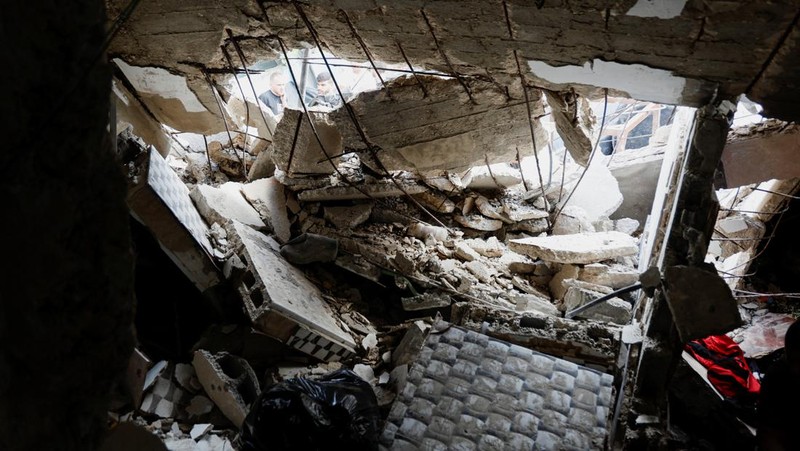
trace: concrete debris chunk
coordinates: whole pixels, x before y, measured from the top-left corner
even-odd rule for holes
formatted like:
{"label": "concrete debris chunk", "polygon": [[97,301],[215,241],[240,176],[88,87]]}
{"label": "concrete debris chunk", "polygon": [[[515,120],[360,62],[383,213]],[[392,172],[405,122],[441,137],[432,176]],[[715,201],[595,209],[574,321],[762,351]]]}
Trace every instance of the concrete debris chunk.
{"label": "concrete debris chunk", "polygon": [[521,197],[518,199],[503,199],[503,210],[506,216],[513,222],[518,222],[527,220],[548,218],[549,214],[547,211],[525,204]]}
{"label": "concrete debris chunk", "polygon": [[555,274],[553,276],[549,283],[550,292],[555,299],[559,300],[563,299],[568,287],[564,283],[565,280],[576,279],[580,273],[580,269],[578,266],[566,264],[562,266],[560,270]]}
{"label": "concrete debris chunk", "polygon": [[505,247],[496,237],[492,236],[485,240],[479,239],[468,239],[464,242],[477,253],[486,257],[498,257],[502,256],[505,250]]}
{"label": "concrete debris chunk", "polygon": [[616,231],[579,234],[539,237],[510,240],[509,245],[510,249],[529,256],[551,262],[571,264],[583,264],[594,263],[618,257],[635,255],[639,252],[636,240],[628,235]]}
{"label": "concrete debris chunk", "polygon": [[405,311],[414,311],[438,308],[445,308],[450,306],[452,302],[451,296],[441,293],[427,292],[416,296],[401,298],[402,306]]}
{"label": "concrete debris chunk", "polygon": [[484,283],[489,283],[492,281],[495,271],[483,262],[479,260],[475,260],[468,262],[464,265],[467,269],[471,273],[479,280]]}
{"label": "concrete debris chunk", "polygon": [[534,273],[536,266],[534,262],[528,257],[512,251],[505,249],[502,254],[498,256],[496,262],[499,270],[504,273],[511,274],[530,274]]}
{"label": "concrete debris chunk", "polygon": [[303,202],[324,201],[350,200],[376,198],[395,197],[403,196],[405,193],[412,194],[419,194],[427,191],[427,188],[413,181],[395,180],[399,187],[391,180],[380,180],[373,183],[351,186],[334,186],[298,192],[298,199]]}
{"label": "concrete debris chunk", "polygon": [[640,224],[639,220],[628,218],[621,218],[614,221],[614,230],[631,235],[633,235],[639,230]]}
{"label": "concrete debris chunk", "polygon": [[427,185],[444,193],[459,193],[465,188],[461,178],[458,174],[446,171],[429,171],[421,174],[421,181]]}
{"label": "concrete debris chunk", "polygon": [[196,371],[199,380],[206,392],[227,418],[237,427],[241,427],[252,403],[259,396],[260,388],[257,377],[248,363],[243,359],[224,352],[215,355],[203,350],[197,350],[194,354],[192,363]]}
{"label": "concrete debris chunk", "polygon": [[639,274],[635,269],[620,265],[607,265],[597,263],[584,266],[578,278],[583,281],[589,282],[594,284],[601,285],[615,289],[619,289],[637,283],[639,279]]}
{"label": "concrete debris chunk", "polygon": [[[618,298],[613,298],[596,305],[578,314],[576,317],[601,321],[612,322],[618,324],[627,324],[630,320],[632,309],[630,304]],[[565,311],[569,311],[584,305],[604,295],[603,293],[588,290],[574,286],[570,286],[564,298],[564,307]]]}
{"label": "concrete debris chunk", "polygon": [[555,305],[554,305],[548,300],[532,294],[522,294],[515,296],[516,312],[528,312],[532,311],[553,316],[559,316],[559,312]]}
{"label": "concrete debris chunk", "polygon": [[580,207],[570,205],[563,208],[561,212],[554,222],[552,232],[553,235],[566,235],[596,232],[595,228],[584,209]]}
{"label": "concrete debris chunk", "polygon": [[403,338],[395,349],[392,354],[392,359],[396,367],[410,363],[415,359],[417,354],[422,346],[430,326],[421,321],[416,321],[410,325]]}
{"label": "concrete debris chunk", "polygon": [[377,337],[375,333],[369,333],[362,341],[362,347],[366,350],[368,350],[377,346],[378,342]]}
{"label": "concrete debris chunk", "polygon": [[454,253],[456,257],[464,261],[469,262],[475,260],[480,259],[480,255],[470,246],[466,242],[462,241],[457,241],[454,246]]}
{"label": "concrete debris chunk", "polygon": [[291,237],[291,222],[288,215],[286,200],[289,194],[285,191],[284,186],[273,177],[261,179],[242,185],[241,190],[246,199],[250,202],[259,214],[262,219],[272,230],[275,234],[279,242],[284,243],[288,241]]}
{"label": "concrete debris chunk", "polygon": [[338,252],[338,242],[336,239],[321,235],[310,233],[304,233],[288,241],[280,247],[280,255],[285,258],[288,262],[299,265],[303,265],[315,262],[328,262],[333,261],[337,258]]}
{"label": "concrete debris chunk", "polygon": [[433,211],[446,214],[452,213],[455,209],[455,203],[443,194],[431,191],[427,191],[419,194],[413,195],[413,198],[426,208]]}
{"label": "concrete debris chunk", "polygon": [[593,221],[592,220],[592,225],[597,232],[604,232],[611,231],[615,230],[614,221],[613,221],[606,217],[602,217],[598,219]]}
{"label": "concrete debris chunk", "polygon": [[251,228],[233,221],[230,233],[232,238],[237,240],[237,253],[248,265],[247,270],[237,285],[237,289],[244,302],[247,315],[260,331],[296,349],[326,361],[338,360],[355,352],[356,344],[352,337],[340,327],[317,287],[309,281],[298,268],[288,263],[278,252],[278,245],[275,241]]}
{"label": "concrete debris chunk", "polygon": [[509,231],[518,231],[525,232],[531,234],[539,234],[546,231],[548,228],[548,224],[546,219],[535,219],[531,220],[527,220],[518,222],[513,224],[509,226]]}
{"label": "concrete debris chunk", "polygon": [[590,221],[595,221],[603,217],[610,217],[620,206],[624,200],[619,188],[619,183],[604,164],[598,163],[597,159],[586,171],[584,178],[574,191],[568,205],[579,206],[585,210]]}
{"label": "concrete debris chunk", "polygon": [[372,211],[373,203],[364,203],[351,206],[328,206],[324,207],[324,218],[339,229],[352,229],[362,224],[368,220]]}
{"label": "concrete debris chunk", "polygon": [[353,369],[353,372],[357,375],[362,379],[372,385],[375,385],[376,380],[373,368],[371,366],[363,364],[356,364]]}
{"label": "concrete debris chunk", "polygon": [[418,238],[424,241],[429,238],[432,238],[438,241],[443,242],[447,240],[449,236],[448,230],[442,227],[415,222],[408,227],[407,232],[408,235]]}
{"label": "concrete debris chunk", "polygon": [[503,225],[502,221],[494,219],[490,219],[481,215],[474,214],[470,214],[466,216],[458,215],[454,215],[454,220],[463,226],[471,229],[490,232],[499,230]]}
{"label": "concrete debris chunk", "polygon": [[[334,172],[331,164],[326,159],[326,155],[338,155],[342,153],[342,139],[341,135],[327,113],[312,110],[307,118],[304,112],[288,108],[284,110],[282,119],[276,126],[271,145],[268,150],[277,168],[288,173],[315,174],[329,174]],[[338,165],[342,158],[334,158],[333,163]],[[309,122],[313,122],[316,130],[316,136]],[[321,139],[323,147],[320,147],[317,136]]]}
{"label": "concrete debris chunk", "polygon": [[516,186],[522,183],[521,175],[518,169],[512,168],[509,164],[495,164],[491,165],[491,171],[484,165],[472,167],[462,180],[465,186],[472,189],[499,189]]}
{"label": "concrete debris chunk", "polygon": [[479,195],[475,200],[475,205],[480,213],[485,216],[489,218],[499,220],[506,223],[511,223],[512,221],[503,214],[502,207],[493,205],[491,201],[484,196]]}
{"label": "concrete debris chunk", "polygon": [[247,202],[241,193],[241,183],[228,182],[218,187],[207,185],[197,185],[191,190],[190,195],[200,213],[209,224],[214,223],[223,224],[230,220],[235,220],[260,230],[268,228],[253,207]]}
{"label": "concrete debris chunk", "polygon": [[544,90],[548,105],[550,105],[557,132],[562,139],[567,150],[575,162],[581,166],[586,167],[589,161],[589,156],[592,150],[592,144],[593,128],[596,122],[589,103],[585,97],[568,92],[563,93]]}

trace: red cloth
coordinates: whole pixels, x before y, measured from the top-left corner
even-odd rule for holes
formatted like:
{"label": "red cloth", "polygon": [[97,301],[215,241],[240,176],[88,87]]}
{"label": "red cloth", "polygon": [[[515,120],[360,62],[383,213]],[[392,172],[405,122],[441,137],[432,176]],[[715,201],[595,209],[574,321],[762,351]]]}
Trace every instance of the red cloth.
{"label": "red cloth", "polygon": [[718,335],[692,341],[686,344],[686,351],[708,369],[708,379],[717,390],[726,398],[748,402],[756,399],[760,390],[760,384],[751,371],[739,346],[726,335]]}

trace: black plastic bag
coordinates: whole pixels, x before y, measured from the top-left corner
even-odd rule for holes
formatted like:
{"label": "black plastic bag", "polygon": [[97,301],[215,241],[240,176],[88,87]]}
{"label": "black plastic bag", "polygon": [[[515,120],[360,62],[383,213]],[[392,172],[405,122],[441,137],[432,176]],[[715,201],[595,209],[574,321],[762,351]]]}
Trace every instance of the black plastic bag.
{"label": "black plastic bag", "polygon": [[378,450],[378,427],[379,413],[376,398],[371,386],[351,371],[343,369],[331,373],[315,381],[303,378],[293,378],[276,385],[261,394],[254,403],[243,424],[242,439],[243,451],[304,450],[340,449],[357,450]]}

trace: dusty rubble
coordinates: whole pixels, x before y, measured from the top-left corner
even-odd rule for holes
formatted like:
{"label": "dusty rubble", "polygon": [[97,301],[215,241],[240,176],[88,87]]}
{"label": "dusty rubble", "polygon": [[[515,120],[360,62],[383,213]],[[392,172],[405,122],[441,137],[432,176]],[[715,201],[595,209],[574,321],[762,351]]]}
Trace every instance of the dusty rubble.
{"label": "dusty rubble", "polygon": [[[323,149],[315,148],[312,131],[299,128],[296,146],[310,146],[308,152],[289,154],[286,149],[303,114],[290,113],[278,125],[273,144],[260,152],[270,157],[276,168],[255,179],[204,176],[195,163],[183,164],[171,157],[167,165],[154,151],[141,148],[138,157],[128,165],[138,190],[167,203],[168,208],[151,212],[140,201],[134,210],[160,241],[180,235],[182,246],[163,246],[192,281],[202,276],[201,292],[223,292],[245,315],[238,327],[241,332],[208,331],[183,362],[149,362],[148,380],[135,389],[133,409],[146,418],[148,428],[160,435],[171,449],[212,449],[237,439],[236,433],[257,395],[280,381],[293,377],[316,378],[339,368],[349,368],[372,385],[380,407],[387,411],[434,316],[482,333],[604,371],[612,370],[622,326],[631,319],[631,297],[620,296],[588,309],[575,319],[565,319],[563,314],[594,299],[637,282],[638,221],[607,218],[622,201],[615,184],[597,206],[586,192],[564,208],[563,189],[525,189],[520,168],[480,165],[460,175],[447,170],[377,174],[354,153],[317,165]],[[174,175],[158,181],[141,178],[157,167],[163,170],[171,165],[184,182]],[[318,129],[339,118],[313,113]],[[264,344],[258,354],[241,344],[254,340]],[[576,174],[564,177],[574,185]],[[573,132],[586,133],[584,124]],[[180,203],[170,199],[180,192]],[[222,170],[219,163],[210,170]]]}

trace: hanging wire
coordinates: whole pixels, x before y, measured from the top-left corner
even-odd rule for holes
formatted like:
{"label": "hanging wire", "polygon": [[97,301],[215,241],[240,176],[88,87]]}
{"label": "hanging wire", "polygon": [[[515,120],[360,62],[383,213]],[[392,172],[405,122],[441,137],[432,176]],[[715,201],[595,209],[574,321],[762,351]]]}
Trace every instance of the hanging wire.
{"label": "hanging wire", "polygon": [[[559,209],[557,211],[553,218],[553,224],[555,222],[562,211],[569,201],[581,182],[589,168],[597,149],[605,125],[608,102],[608,89],[604,87],[604,103],[602,119],[598,137],[590,153],[587,163],[578,180]],[[562,188],[563,190],[563,183]]]}

